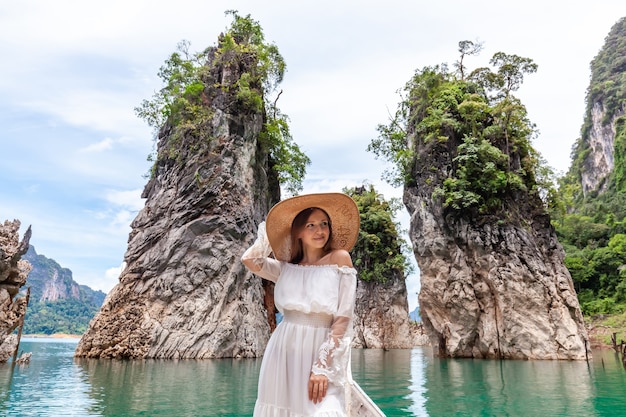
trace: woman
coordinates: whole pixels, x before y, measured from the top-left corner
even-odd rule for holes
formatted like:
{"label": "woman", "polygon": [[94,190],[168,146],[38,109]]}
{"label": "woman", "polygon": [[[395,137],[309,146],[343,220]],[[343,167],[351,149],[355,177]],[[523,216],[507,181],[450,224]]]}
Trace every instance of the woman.
{"label": "woman", "polygon": [[[348,252],[357,240],[359,229],[359,210],[350,196],[338,193],[304,195],[284,200],[271,209],[265,222],[260,225],[256,242],[242,255],[242,261],[251,272],[276,283],[274,294],[276,306],[283,315],[283,321],[279,324],[269,340],[261,366],[257,400],[254,412],[254,417],[267,416],[345,416],[347,408],[345,390],[350,379],[349,366],[352,319],[356,288],[356,273]],[[272,251],[275,258],[268,257]]]}

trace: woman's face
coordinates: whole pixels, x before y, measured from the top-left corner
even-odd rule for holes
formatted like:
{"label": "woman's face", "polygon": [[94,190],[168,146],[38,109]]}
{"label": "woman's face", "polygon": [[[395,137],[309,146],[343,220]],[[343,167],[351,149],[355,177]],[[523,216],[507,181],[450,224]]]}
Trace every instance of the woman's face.
{"label": "woman's face", "polygon": [[307,220],[302,231],[300,233],[300,237],[304,246],[307,247],[322,249],[326,244],[329,238],[330,234],[329,217],[322,211],[317,209],[312,211]]}

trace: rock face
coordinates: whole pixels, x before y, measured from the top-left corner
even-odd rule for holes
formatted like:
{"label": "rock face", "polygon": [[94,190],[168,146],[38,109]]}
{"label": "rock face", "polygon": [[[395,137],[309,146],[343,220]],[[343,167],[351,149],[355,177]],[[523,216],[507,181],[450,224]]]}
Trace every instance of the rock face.
{"label": "rock face", "polygon": [[412,341],[412,347],[423,346],[431,346],[430,340],[428,336],[425,332],[424,327],[422,323],[413,322],[410,326]]}
{"label": "rock face", "polygon": [[421,286],[419,300],[424,328],[436,352],[441,356],[460,357],[519,359],[588,359],[590,347],[584,323],[570,274],[563,262],[564,254],[547,215],[530,211],[529,205],[521,200],[519,210],[528,214],[527,223],[514,222],[498,224],[496,220],[471,223],[461,217],[445,216],[442,208],[434,203],[428,191],[419,186],[405,188],[404,201],[411,214],[410,234],[421,275]]}
{"label": "rock face", "polygon": [[29,227],[20,243],[19,234],[20,223],[17,219],[11,222],[7,221],[0,225],[0,362],[6,362],[14,352],[18,342],[17,337],[13,333],[26,313],[27,302],[25,297],[15,298],[21,288],[26,282],[31,266],[27,261],[20,259],[28,250],[31,231]]}
{"label": "rock face", "polygon": [[261,112],[243,108],[237,98],[235,84],[243,72],[257,63],[253,58],[228,64],[228,57],[216,64],[214,50],[208,50],[210,72],[203,95],[212,116],[205,126],[185,131],[167,125],[161,132],[158,147],[159,158],[153,175],[143,193],[146,203],[133,222],[120,280],[108,295],[103,306],[78,344],[75,355],[81,357],[110,358],[197,358],[254,357],[262,355],[270,333],[261,281],[248,272],[240,261],[241,254],[256,239],[256,227],[277,197],[266,190],[278,188],[275,180],[268,180],[267,154],[257,140],[266,116]]}
{"label": "rock face", "polygon": [[587,107],[584,121],[581,131],[581,136],[573,150],[571,172],[580,177],[583,194],[587,196],[591,193],[603,194],[615,185],[619,188],[623,186],[623,174],[613,175],[615,169],[622,170],[624,157],[623,144],[620,133],[624,128],[625,103],[626,95],[624,75],[626,71],[623,60],[626,50],[626,17],[622,17],[612,27],[605,39],[605,43],[590,64],[591,75],[586,97]]}
{"label": "rock face", "polygon": [[608,123],[603,122],[606,116],[603,103],[601,102],[595,102],[590,112],[591,122],[591,128],[587,140],[590,150],[589,154],[584,161],[584,165],[581,171],[581,182],[584,194],[594,191],[605,191],[608,184],[606,180],[614,167],[614,144],[616,133],[616,124],[617,120],[624,115],[624,111],[620,110],[613,115],[612,120]]}
{"label": "rock face", "polygon": [[99,299],[100,306],[106,295],[100,291],[94,291],[87,287],[82,285],[82,289],[85,294],[81,294],[81,286],[73,280],[72,271],[67,268],[63,268],[55,261],[37,253],[35,247],[30,245],[29,249],[23,258],[28,261],[33,267],[29,275],[27,284],[31,289],[31,301],[52,302],[69,299],[85,302],[85,296]]}
{"label": "rock face", "polygon": [[[505,54],[492,60],[498,72],[483,68],[474,71],[470,81],[451,75],[445,67],[427,67],[408,84],[410,99],[401,113],[408,122],[401,134],[408,151],[401,154],[401,176],[404,186],[403,201],[410,215],[410,237],[420,272],[421,283],[419,302],[423,325],[435,352],[444,357],[515,359],[589,359],[590,344],[571,276],[564,263],[564,253],[541,198],[542,186],[537,174],[539,166],[536,153],[530,144],[534,127],[527,117],[526,109],[512,93],[518,87],[511,83],[511,67],[497,63]],[[526,70],[518,67],[516,76],[520,82]]]}
{"label": "rock face", "polygon": [[[30,291],[29,306],[30,313],[22,331],[27,334],[50,334],[59,333],[82,334],[87,328],[90,321],[101,307],[106,296],[105,292],[92,290],[89,286],[79,284],[75,281],[71,270],[60,265],[56,261],[36,252],[35,247],[30,245],[28,251],[21,258],[31,263],[32,268],[29,274],[26,284]],[[43,315],[38,313],[43,311]]]}
{"label": "rock face", "polygon": [[411,331],[408,312],[407,291],[403,277],[396,279],[389,279],[386,283],[368,282],[359,279],[357,284],[354,325],[354,334],[352,346],[356,348],[382,348],[386,349],[409,348],[413,347],[415,343]]}

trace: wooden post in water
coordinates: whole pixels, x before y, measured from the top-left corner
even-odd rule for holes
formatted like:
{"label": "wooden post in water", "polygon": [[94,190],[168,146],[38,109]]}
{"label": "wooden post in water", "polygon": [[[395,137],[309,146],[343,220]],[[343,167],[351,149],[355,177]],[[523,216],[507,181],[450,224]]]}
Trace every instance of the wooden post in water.
{"label": "wooden post in water", "polygon": [[613,332],[611,336],[611,341],[613,349],[617,352],[619,352],[617,345],[617,333],[615,332]]}
{"label": "wooden post in water", "polygon": [[27,288],[26,299],[26,308],[24,314],[20,319],[17,344],[14,352],[13,359],[13,363],[15,363],[17,359],[17,354],[18,356],[20,342],[25,319],[26,311],[28,307],[30,294],[30,287]]}

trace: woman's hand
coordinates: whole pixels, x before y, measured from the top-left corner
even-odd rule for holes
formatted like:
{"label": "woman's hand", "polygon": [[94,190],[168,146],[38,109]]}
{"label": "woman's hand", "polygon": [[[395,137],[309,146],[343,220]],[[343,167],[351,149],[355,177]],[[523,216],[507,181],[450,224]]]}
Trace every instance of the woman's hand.
{"label": "woman's hand", "polygon": [[309,380],[308,387],[309,400],[316,404],[317,403],[321,402],[327,393],[328,385],[328,378],[324,375],[322,375],[311,373]]}

